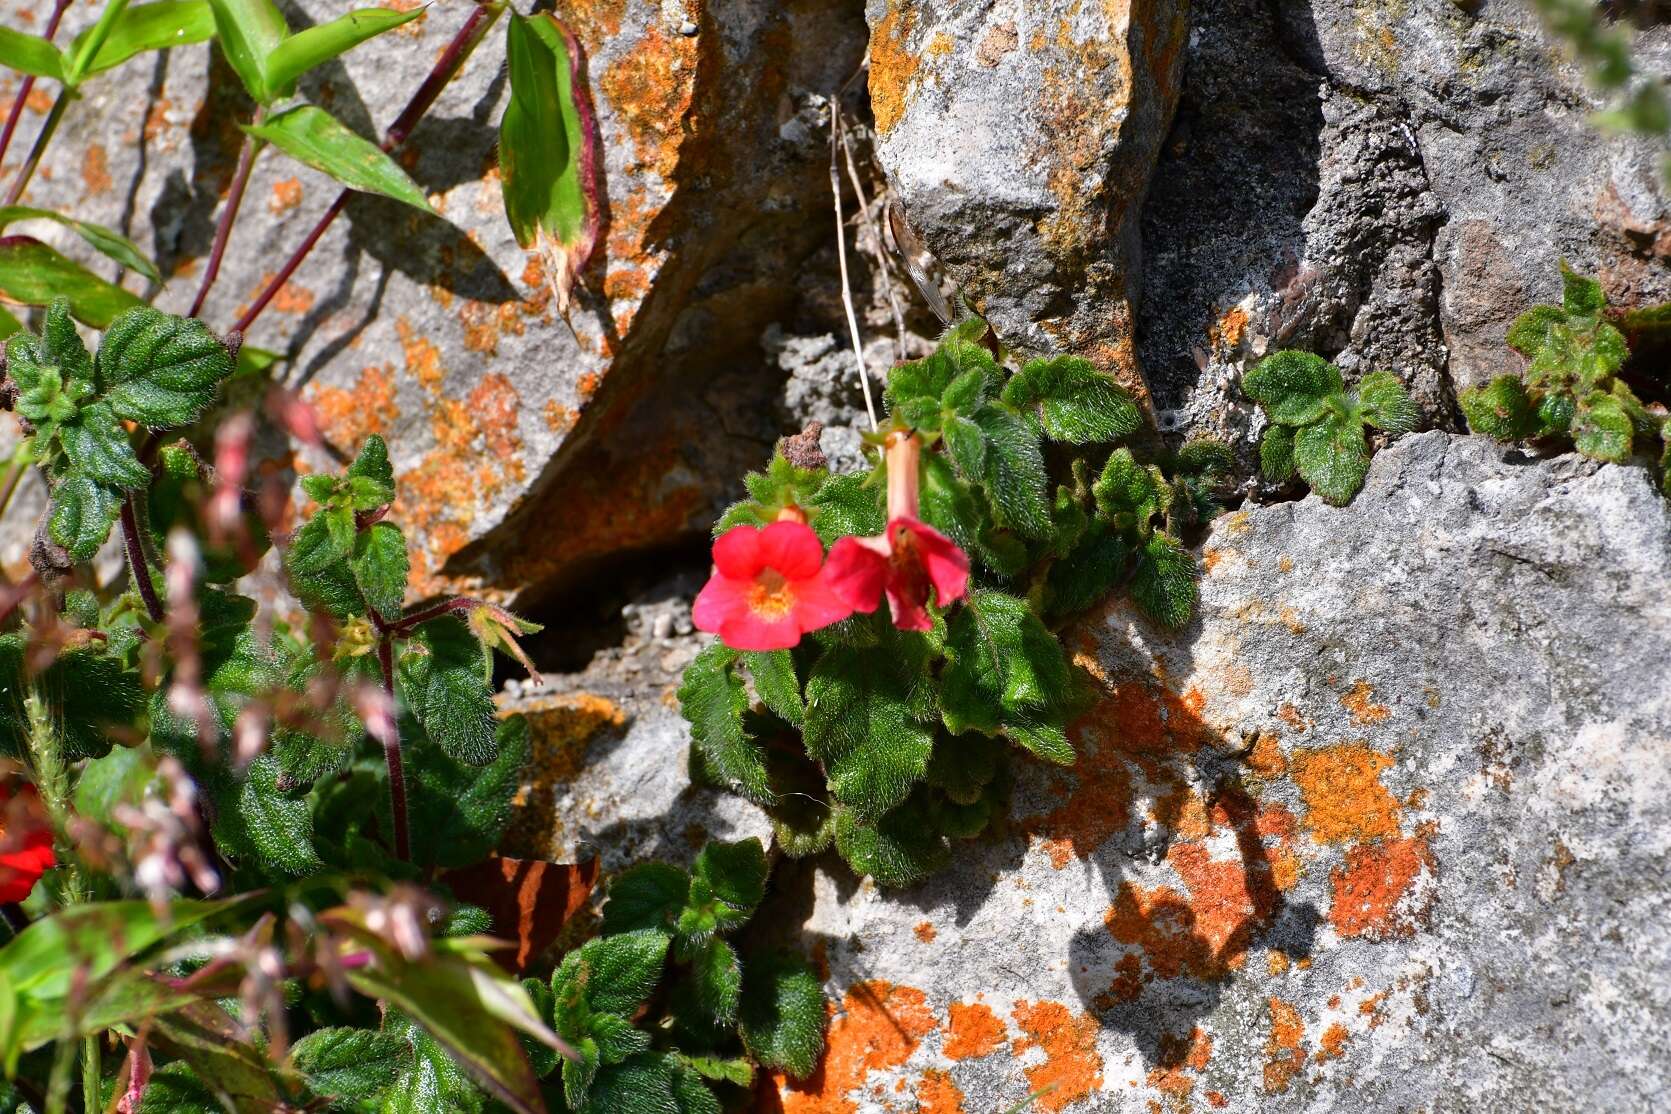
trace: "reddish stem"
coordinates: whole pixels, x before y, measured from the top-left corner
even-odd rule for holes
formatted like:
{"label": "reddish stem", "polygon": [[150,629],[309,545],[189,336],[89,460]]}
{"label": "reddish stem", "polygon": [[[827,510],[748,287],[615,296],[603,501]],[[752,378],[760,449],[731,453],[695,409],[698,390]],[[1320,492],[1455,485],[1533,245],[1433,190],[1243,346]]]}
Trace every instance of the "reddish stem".
{"label": "reddish stem", "polygon": [[0,593],[0,622],[4,622],[11,614],[34,589],[39,583],[39,572],[32,572],[15,586]]}
{"label": "reddish stem", "polygon": [[383,679],[384,689],[390,703],[388,712],[395,725],[382,741],[389,778],[389,788],[396,857],[404,863],[411,860],[406,791],[398,725],[394,707],[394,680],[392,650],[392,638],[385,634],[378,643],[378,659]]}
{"label": "reddish stem", "polygon": [[[24,105],[32,91],[36,78],[32,75],[26,75],[21,82],[4,126],[4,130],[0,132],[0,162],[4,158],[18,125]],[[55,37],[62,17],[72,0],[56,0],[55,6],[44,33],[44,38],[50,43]]]}
{"label": "reddish stem", "polygon": [[[257,152],[256,142],[253,136],[245,134],[236,171],[218,225],[208,264],[197,294],[187,316],[198,317],[218,274],[233,225],[240,207]],[[257,124],[262,120],[259,109],[254,120]]]}
{"label": "reddish stem", "polygon": [[121,510],[121,523],[131,576],[135,583],[151,620],[160,623],[165,619],[165,613],[150,576],[150,570],[141,541],[132,494],[124,499]]}
{"label": "reddish stem", "polygon": [[[478,2],[405,108],[386,131],[380,149],[389,154],[402,143],[462,66],[501,11],[504,5]],[[297,269],[344,209],[352,191],[344,189],[275,276],[260,293],[234,326],[234,331],[246,332]]]}

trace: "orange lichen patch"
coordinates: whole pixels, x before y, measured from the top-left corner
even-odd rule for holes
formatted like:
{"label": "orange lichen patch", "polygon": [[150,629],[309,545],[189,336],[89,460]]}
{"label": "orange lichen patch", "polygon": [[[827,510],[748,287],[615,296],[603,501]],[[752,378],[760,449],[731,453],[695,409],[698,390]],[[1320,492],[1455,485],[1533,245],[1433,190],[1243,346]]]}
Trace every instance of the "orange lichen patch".
{"label": "orange lichen patch", "polygon": [[903,115],[910,92],[909,86],[916,78],[922,60],[906,46],[916,20],[916,9],[908,6],[902,12],[897,2],[890,2],[887,12],[876,25],[871,36],[869,88],[874,119],[879,133],[886,134],[895,126]]}
{"label": "orange lichen patch", "polygon": [[1098,1028],[1095,1018],[1083,1013],[1075,1015],[1060,1003],[1042,1001],[1034,1004],[1018,1001],[1011,1015],[1026,1035],[1012,1041],[1012,1050],[1018,1057],[1032,1047],[1040,1047],[1047,1057],[1045,1062],[1026,1069],[1025,1074],[1033,1091],[1051,1089],[1036,1100],[1036,1109],[1058,1111],[1098,1090],[1103,1083],[1101,1058],[1096,1047]]}
{"label": "orange lichen patch", "polygon": [[654,172],[666,181],[672,179],[680,161],[681,150],[691,135],[705,130],[700,121],[691,120],[695,104],[694,88],[700,42],[710,36],[685,37],[669,34],[658,25],[651,25],[635,48],[608,67],[598,84],[631,136],[638,165]]}
{"label": "orange lichen patch", "polygon": [[512,301],[496,304],[467,298],[459,308],[459,319],[463,330],[465,347],[488,356],[496,354],[499,341],[503,335],[522,335],[525,331],[524,317],[525,307],[521,302]]}
{"label": "orange lichen patch", "polygon": [[955,48],[955,42],[950,34],[943,32],[937,32],[928,44],[926,53],[932,56],[941,57],[951,54]]}
{"label": "orange lichen patch", "polygon": [[924,921],[917,924],[912,931],[918,940],[924,943],[932,943],[935,939],[937,934],[934,925],[928,921]]}
{"label": "orange lichen patch", "polygon": [[1278,1093],[1286,1091],[1294,1076],[1302,1069],[1305,1062],[1305,1053],[1303,1048],[1304,1026],[1299,1014],[1291,1004],[1277,997],[1269,997],[1268,1004],[1271,1020],[1271,1027],[1266,1046],[1267,1058],[1263,1071],[1264,1088],[1267,1093]]}
{"label": "orange lichen patch", "polygon": [[914,1053],[922,1038],[938,1028],[922,991],[877,980],[857,984],[847,992],[827,1034],[824,1057],[817,1072],[804,1082],[795,1082],[776,1072],[773,1076],[778,1110],[785,1114],[853,1114],[859,1106],[847,1097],[873,1073],[899,1067]]}
{"label": "orange lichen patch", "polygon": [[385,432],[398,416],[395,400],[395,387],[392,369],[384,364],[364,367],[352,387],[348,389],[326,386],[310,386],[307,397],[317,413],[323,432],[333,443],[343,446],[359,446],[369,434]]}
{"label": "orange lichen patch", "polygon": [[109,190],[113,183],[109,172],[107,153],[102,144],[92,143],[86,149],[83,155],[80,173],[82,181],[88,196],[95,196]]}
{"label": "orange lichen patch", "polygon": [[983,1057],[992,1053],[1003,1043],[1006,1033],[1004,1025],[989,1007],[980,1002],[969,1003],[953,1002],[949,1008],[949,1034],[942,1053],[952,1061]]}
{"label": "orange lichen patch", "polygon": [[[284,283],[275,294],[270,302],[271,308],[279,312],[303,315],[312,308],[316,299],[315,293],[292,280]],[[256,294],[275,276],[271,272],[264,276]]]}
{"label": "orange lichen patch", "polygon": [[1246,948],[1255,930],[1268,919],[1276,903],[1267,865],[1261,857],[1248,862],[1211,859],[1204,845],[1197,843],[1175,843],[1166,857],[1188,886],[1193,935],[1204,941],[1219,966],[1236,969],[1245,959]]}
{"label": "orange lichen patch", "polygon": [[490,373],[469,393],[467,403],[487,449],[503,460],[515,479],[520,477],[522,467],[519,457],[522,442],[517,432],[518,415],[521,409],[521,399],[510,380],[504,374]]}
{"label": "orange lichen patch", "polygon": [[1425,840],[1420,836],[1354,847],[1348,851],[1344,866],[1331,871],[1333,898],[1330,921],[1343,937],[1367,936],[1378,939],[1411,935],[1416,927],[1413,915],[1399,916],[1398,904],[1409,891],[1424,867],[1432,868],[1432,854]]}
{"label": "orange lichen patch", "polygon": [[608,698],[579,691],[541,698],[514,707],[527,718],[530,730],[530,759],[525,781],[514,798],[512,820],[502,842],[502,851],[514,857],[545,859],[554,853],[556,840],[562,833],[562,822],[550,804],[555,787],[572,781],[583,768],[586,748],[601,731],[621,729],[627,720],[624,711]]}
{"label": "orange lichen patch", "polygon": [[966,1114],[963,1095],[949,1074],[941,1070],[929,1069],[917,1083],[915,1094],[918,1105],[919,1114]]}
{"label": "orange lichen patch", "polygon": [[[25,102],[26,109],[38,115],[44,115],[51,111],[54,99],[43,84],[37,84],[31,91]],[[42,171],[44,175],[45,167]]]}
{"label": "orange lichen patch", "polygon": [[419,335],[407,319],[403,317],[397,319],[396,328],[403,355],[406,371],[414,376],[425,391],[433,395],[439,391],[443,375],[439,360],[439,348],[427,338]]}
{"label": "orange lichen patch", "polygon": [[1329,1025],[1320,1038],[1318,1051],[1314,1054],[1314,1059],[1319,1062],[1341,1057],[1344,1053],[1344,1047],[1350,1035],[1349,1031],[1342,1023],[1336,1022]]}
{"label": "orange lichen patch", "polygon": [[1270,732],[1261,732],[1257,737],[1246,761],[1253,773],[1262,778],[1277,778],[1287,771],[1287,760],[1281,749],[1278,737]]}
{"label": "orange lichen patch", "polygon": [[272,196],[268,205],[269,211],[277,216],[291,211],[299,206],[303,198],[303,189],[299,178],[294,177],[274,182],[272,190]]}
{"label": "orange lichen patch", "polygon": [[1296,731],[1303,732],[1311,727],[1311,721],[1307,720],[1292,703],[1284,703],[1278,708],[1277,716]]}
{"label": "orange lichen patch", "polygon": [[1282,951],[1272,950],[1267,953],[1267,973],[1274,977],[1286,973],[1290,964],[1289,957]]}
{"label": "orange lichen patch", "polygon": [[1221,1109],[1228,1106],[1228,1099],[1223,1093],[1215,1090],[1206,1092],[1205,1096],[1210,1106],[1216,1109]]}
{"label": "orange lichen patch", "polygon": [[1306,823],[1316,843],[1333,843],[1398,836],[1399,801],[1380,783],[1379,774],[1393,764],[1392,758],[1361,743],[1344,743],[1319,749],[1295,751],[1291,756],[1292,774],[1307,808]]}
{"label": "orange lichen patch", "polygon": [[1384,721],[1391,713],[1386,705],[1374,703],[1371,698],[1374,691],[1367,681],[1359,679],[1341,699],[1342,705],[1347,708],[1353,721],[1358,724],[1366,726]]}
{"label": "orange lichen patch", "polygon": [[1208,327],[1207,332],[1209,343],[1216,348],[1234,349],[1239,347],[1247,329],[1249,320],[1247,312],[1239,306],[1233,308]]}
{"label": "orange lichen patch", "polygon": [[548,399],[543,409],[543,418],[548,429],[559,436],[565,435],[572,430],[579,420],[580,414],[578,410],[564,406],[553,399]]}
{"label": "orange lichen patch", "polygon": [[1114,965],[1115,974],[1106,996],[1106,1001],[1100,998],[1097,1002],[1098,1008],[1105,1010],[1111,1008],[1117,1002],[1134,1000],[1142,993],[1142,963],[1136,952],[1127,952]]}
{"label": "orange lichen patch", "polygon": [[594,51],[606,41],[619,33],[627,0],[568,0],[563,9],[563,16],[588,51]]}

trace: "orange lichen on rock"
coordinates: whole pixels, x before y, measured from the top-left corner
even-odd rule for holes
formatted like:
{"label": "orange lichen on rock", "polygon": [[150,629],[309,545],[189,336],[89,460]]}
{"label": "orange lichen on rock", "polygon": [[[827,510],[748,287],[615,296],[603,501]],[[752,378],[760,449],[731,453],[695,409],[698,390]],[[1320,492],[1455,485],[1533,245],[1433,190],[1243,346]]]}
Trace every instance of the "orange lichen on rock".
{"label": "orange lichen on rock", "polygon": [[112,178],[109,172],[107,151],[100,143],[90,143],[84,153],[81,166],[81,178],[86,191],[86,196],[95,196],[109,190],[112,185]]}
{"label": "orange lichen on rock", "polygon": [[1209,857],[1206,847],[1199,843],[1175,843],[1166,856],[1189,888],[1190,933],[1205,943],[1217,968],[1228,969],[1240,968],[1254,932],[1268,920],[1274,908],[1275,897],[1265,860],[1256,857],[1250,864],[1237,860],[1216,860]]}
{"label": "orange lichen on rock", "polygon": [[823,1060],[814,1075],[799,1083],[775,1072],[772,1077],[778,1110],[785,1114],[855,1114],[859,1105],[847,1097],[873,1073],[897,1067],[908,1060],[923,1038],[938,1027],[922,991],[877,980],[857,984],[846,993],[828,1032]]}
{"label": "orange lichen on rock", "polygon": [[1047,1057],[1044,1063],[1028,1067],[1025,1074],[1033,1091],[1050,1090],[1036,1099],[1036,1109],[1048,1111],[1059,1111],[1099,1089],[1103,1082],[1101,1057],[1096,1048],[1098,1024],[1089,1014],[1074,1014],[1058,1002],[1043,1001],[1033,1004],[1018,1001],[1011,1014],[1026,1036],[1014,1039],[1012,1050],[1018,1057],[1033,1047],[1041,1048]]}
{"label": "orange lichen on rock", "polygon": [[1291,756],[1292,775],[1307,808],[1306,824],[1317,843],[1334,843],[1398,836],[1399,801],[1380,783],[1379,774],[1393,764],[1392,758],[1361,743],[1343,743],[1323,748],[1295,751]]}
{"label": "orange lichen on rock", "polygon": [[936,931],[934,925],[928,921],[924,921],[917,924],[912,931],[918,940],[924,943],[932,943],[936,937]]}
{"label": "orange lichen on rock", "polygon": [[1194,1081],[1189,1075],[1204,1070],[1210,1061],[1213,1042],[1212,1037],[1197,1025],[1192,1030],[1187,1040],[1174,1034],[1162,1034],[1159,1044],[1159,1064],[1148,1072],[1147,1083],[1156,1090],[1180,1100],[1186,1098],[1193,1091]]}
{"label": "orange lichen on rock", "polygon": [[1262,732],[1257,736],[1253,746],[1246,759],[1247,764],[1254,774],[1262,778],[1276,778],[1287,772],[1287,760],[1281,749],[1277,736],[1270,732]]}
{"label": "orange lichen on rock", "polygon": [[351,388],[309,385],[307,397],[315,409],[326,437],[347,452],[357,448],[369,434],[386,432],[399,415],[395,400],[395,384],[392,368],[385,365],[365,366]]}
{"label": "orange lichen on rock", "polygon": [[1005,1026],[989,1007],[980,1002],[969,1003],[953,1002],[949,1008],[949,1034],[942,1052],[950,1060],[957,1061],[987,1056],[997,1049],[1006,1039]]}
{"label": "orange lichen on rock", "polygon": [[871,37],[869,88],[873,114],[878,131],[884,135],[895,126],[903,115],[910,92],[909,86],[916,78],[922,60],[906,46],[916,20],[916,10],[908,6],[902,11],[896,0],[891,0],[886,13],[876,24]]}
{"label": "orange lichen on rock", "polygon": [[966,1114],[963,1094],[947,1072],[930,1068],[917,1083],[915,1096],[917,1101],[919,1114]]}
{"label": "orange lichen on rock", "polygon": [[272,195],[268,207],[273,214],[278,215],[291,211],[299,206],[303,198],[303,189],[299,178],[293,177],[275,182],[272,188]]}
{"label": "orange lichen on rock", "polygon": [[1381,722],[1388,718],[1391,713],[1389,706],[1372,701],[1373,687],[1366,681],[1361,679],[1354,683],[1350,690],[1340,698],[1342,704],[1348,711],[1353,721],[1360,725],[1366,726]]}
{"label": "orange lichen on rock", "polygon": [[1286,1091],[1294,1076],[1301,1071],[1305,1062],[1305,1052],[1303,1047],[1304,1025],[1296,1009],[1289,1003],[1277,997],[1270,997],[1268,1001],[1271,1023],[1266,1049],[1267,1058],[1263,1071],[1264,1088],[1267,1093],[1278,1093]]}
{"label": "orange lichen on rock", "polygon": [[1410,890],[1424,866],[1432,869],[1433,859],[1426,840],[1418,836],[1384,843],[1359,846],[1348,850],[1345,865],[1330,872],[1334,895],[1329,920],[1343,937],[1367,936],[1376,939],[1412,935],[1416,927],[1414,915],[1399,916],[1398,904]]}
{"label": "orange lichen on rock", "polygon": [[503,841],[503,850],[512,856],[543,859],[553,855],[555,839],[562,834],[561,821],[549,801],[556,786],[572,781],[583,768],[586,748],[601,731],[621,729],[627,719],[624,711],[607,697],[576,691],[518,704],[514,709],[526,717],[530,730],[530,757],[526,779],[513,801],[513,818]]}
{"label": "orange lichen on rock", "polygon": [[1334,1022],[1328,1026],[1320,1038],[1318,1051],[1314,1054],[1314,1059],[1319,1062],[1341,1057],[1344,1053],[1344,1047],[1350,1035],[1349,1031],[1341,1022]]}

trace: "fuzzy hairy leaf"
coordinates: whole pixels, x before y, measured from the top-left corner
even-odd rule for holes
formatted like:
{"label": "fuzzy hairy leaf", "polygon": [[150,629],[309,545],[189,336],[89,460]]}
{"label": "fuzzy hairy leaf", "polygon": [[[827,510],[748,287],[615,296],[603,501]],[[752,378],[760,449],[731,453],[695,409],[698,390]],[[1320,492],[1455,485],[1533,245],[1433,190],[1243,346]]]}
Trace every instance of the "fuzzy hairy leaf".
{"label": "fuzzy hairy leaf", "polygon": [[713,842],[706,845],[694,861],[687,903],[678,925],[681,936],[700,938],[709,933],[731,931],[745,923],[763,899],[768,866],[763,847],[758,839],[752,837],[735,843]]}
{"label": "fuzzy hairy leaf", "polygon": [[1154,469],[1137,461],[1129,449],[1121,448],[1111,453],[1100,475],[1093,485],[1092,492],[1100,515],[1123,532],[1133,532],[1145,537],[1152,529],[1152,520],[1163,512],[1162,484]]}
{"label": "fuzzy hairy leaf", "polygon": [[[67,761],[104,756],[112,749],[113,733],[132,729],[146,704],[139,672],[95,642],[84,648],[62,653],[32,678],[33,688],[43,697]],[[0,754],[18,759],[28,758],[28,724],[21,712],[23,695],[29,684],[25,671],[24,643],[22,633],[0,634],[0,704],[20,711],[0,717]]]}
{"label": "fuzzy hairy leaf", "polygon": [[1537,434],[1540,424],[1535,406],[1519,376],[1510,373],[1495,377],[1487,386],[1468,389],[1460,393],[1458,401],[1471,431],[1502,441],[1513,441],[1527,438]]}
{"label": "fuzzy hairy leaf", "polygon": [[130,489],[140,488],[150,482],[151,474],[135,454],[126,432],[119,423],[109,404],[101,401],[82,406],[75,419],[59,425],[58,438],[71,469],[103,486]]}
{"label": "fuzzy hairy leaf", "polygon": [[473,766],[485,766],[497,757],[489,653],[474,637],[463,620],[449,615],[424,623],[411,639],[429,652],[403,655],[400,694],[434,743],[456,761]]}
{"label": "fuzzy hairy leaf", "polygon": [[1374,372],[1364,377],[1359,384],[1356,393],[1364,421],[1380,429],[1390,432],[1405,432],[1414,429],[1419,420],[1419,411],[1398,379],[1389,372]]}
{"label": "fuzzy hairy leaf", "polygon": [[[629,1016],[653,991],[660,979],[669,946],[669,938],[656,930],[639,930],[590,940],[578,951],[578,961],[572,975],[593,1011]],[[554,975],[553,990],[561,993]],[[570,965],[566,959],[559,972]]]}
{"label": "fuzzy hairy leaf", "polygon": [[685,719],[691,724],[693,743],[712,773],[736,786],[746,797],[764,806],[770,805],[774,799],[767,772],[764,748],[747,732],[742,718],[749,705],[745,687],[735,670],[738,653],[715,641],[706,646],[685,670],[677,696]]}
{"label": "fuzzy hairy leaf", "polygon": [[1332,414],[1295,432],[1294,460],[1301,477],[1324,501],[1336,506],[1345,506],[1359,490],[1368,471],[1370,458],[1361,423],[1356,416]]}
{"label": "fuzzy hairy leaf", "polygon": [[807,502],[811,526],[827,546],[840,537],[848,535],[865,536],[880,534],[886,523],[883,507],[884,488],[874,480],[877,473],[853,473],[829,477]]}
{"label": "fuzzy hairy leaf", "polygon": [[1324,412],[1324,399],[1344,392],[1344,383],[1335,365],[1312,353],[1284,349],[1266,357],[1243,377],[1243,391],[1264,408],[1271,421],[1288,425],[1303,425],[1316,421]]}
{"label": "fuzzy hairy leaf", "polygon": [[1574,271],[1563,261],[1560,265],[1563,289],[1562,307],[1568,315],[1595,315],[1606,307],[1607,301],[1605,293],[1600,283]]}
{"label": "fuzzy hairy leaf", "polygon": [[236,857],[252,856],[264,866],[294,876],[307,875],[323,865],[313,845],[313,814],[308,802],[293,791],[280,788],[278,762],[268,754],[252,761],[241,784],[219,795],[214,828],[216,839]]}
{"label": "fuzzy hairy leaf", "polygon": [[813,669],[807,683],[807,709],[804,738],[808,754],[825,766],[831,793],[857,815],[872,820],[905,800],[913,784],[923,776],[932,748],[932,689],[925,683],[926,647],[921,640],[898,638],[893,649],[881,652],[845,647],[830,649]]}
{"label": "fuzzy hairy leaf", "polygon": [[326,1109],[345,1112],[376,1111],[379,1098],[412,1065],[412,1049],[405,1041],[390,1033],[343,1027],[316,1029],[291,1047],[291,1064],[304,1075],[311,1092],[329,1101]]}
{"label": "fuzzy hairy leaf", "polygon": [[827,1017],[820,979],[803,957],[783,949],[751,954],[745,966],[741,1004],[738,1019],[739,1032],[748,1055],[765,1067],[784,1071],[802,1080],[815,1070],[823,1047]]}
{"label": "fuzzy hairy leaf", "polygon": [[1163,533],[1156,533],[1144,542],[1134,569],[1130,589],[1133,599],[1146,614],[1167,626],[1180,627],[1188,621],[1198,599],[1197,568],[1193,557],[1178,541]]}
{"label": "fuzzy hairy leaf", "polygon": [[407,547],[401,529],[387,522],[378,522],[356,536],[352,558],[349,563],[356,583],[368,604],[386,619],[397,619],[401,612],[409,570]]}
{"label": "fuzzy hairy leaf", "polygon": [[603,912],[603,933],[609,935],[653,928],[671,936],[676,930],[680,913],[685,907],[690,888],[690,875],[677,867],[663,862],[646,862],[629,867],[611,882]]}
{"label": "fuzzy hairy leaf", "polygon": [[128,310],[112,321],[101,342],[95,361],[96,376],[116,415],[156,429],[192,423],[212,401],[219,384],[234,371],[234,358],[226,345],[199,320],[176,317],[145,306]]}
{"label": "fuzzy hairy leaf", "polygon": [[1132,397],[1110,377],[1099,372],[1089,361],[1071,355],[1030,361],[1003,387],[1002,399],[1016,408],[1040,404],[1044,431],[1054,440],[1079,445],[1117,441],[1135,432],[1142,425],[1142,414]]}
{"label": "fuzzy hairy leaf", "polygon": [[761,699],[772,712],[793,726],[800,726],[804,715],[804,702],[800,684],[790,652],[786,650],[760,652],[745,652],[743,657]]}
{"label": "fuzzy hairy leaf", "polygon": [[1533,357],[1544,344],[1552,326],[1565,324],[1566,314],[1561,308],[1548,305],[1537,305],[1519,315],[1508,330],[1506,341],[1509,346],[1527,358]]}
{"label": "fuzzy hairy leaf", "polygon": [[482,859],[496,846],[512,816],[512,804],[530,754],[529,728],[525,717],[511,715],[496,726],[497,757],[484,767],[466,767],[432,746],[405,746],[408,787],[410,828],[414,861],[444,868],[463,867]]}
{"label": "fuzzy hairy leaf", "polygon": [[973,415],[972,420],[982,431],[986,444],[984,486],[997,522],[1028,538],[1041,538],[1048,534],[1050,526],[1047,474],[1040,444],[1040,431],[1035,419],[988,404]]}
{"label": "fuzzy hairy leaf", "polygon": [[467,1072],[439,1041],[404,1012],[388,1007],[380,1034],[398,1039],[407,1050],[398,1075],[380,1097],[375,1114],[431,1114],[443,1110],[453,1114],[480,1114],[484,1107],[484,1099]]}
{"label": "fuzzy hairy leaf", "polygon": [[346,471],[353,510],[359,511],[374,511],[393,502],[396,492],[393,471],[386,443],[381,436],[374,434],[367,437],[355,459]]}
{"label": "fuzzy hairy leaf", "polygon": [[[1019,727],[1005,732],[1025,747],[1048,738],[1032,728],[1039,723],[1068,715],[1076,703],[1075,684],[1059,642],[1023,600],[994,590],[975,591],[948,625],[946,651],[949,661],[942,675],[939,697],[942,718],[948,730],[955,734],[970,730],[991,733],[1002,728]],[[1060,747],[1045,746],[1039,755],[1051,761],[1063,761]],[[1073,760],[1070,747],[1065,760]]]}
{"label": "fuzzy hairy leaf", "polygon": [[690,974],[695,984],[696,997],[702,1008],[717,1023],[730,1024],[736,1019],[743,977],[741,965],[734,949],[724,940],[716,937],[709,940],[692,956]]}
{"label": "fuzzy hairy leaf", "polygon": [[1582,400],[1572,420],[1571,429],[1575,447],[1580,453],[1593,459],[1615,462],[1623,461],[1632,454],[1633,424],[1624,405],[1616,396],[1597,392]]}
{"label": "fuzzy hairy leaf", "polygon": [[941,869],[949,860],[949,845],[935,828],[926,806],[926,789],[919,789],[906,804],[884,815],[874,823],[868,823],[850,809],[837,809],[835,820],[835,846],[842,857],[857,874],[870,876],[881,886],[899,887],[910,885]]}
{"label": "fuzzy hairy leaf", "polygon": [[48,513],[48,531],[52,541],[65,548],[74,561],[90,561],[106,539],[120,512],[122,494],[120,490],[100,483],[83,474],[72,472],[63,476],[53,485]]}

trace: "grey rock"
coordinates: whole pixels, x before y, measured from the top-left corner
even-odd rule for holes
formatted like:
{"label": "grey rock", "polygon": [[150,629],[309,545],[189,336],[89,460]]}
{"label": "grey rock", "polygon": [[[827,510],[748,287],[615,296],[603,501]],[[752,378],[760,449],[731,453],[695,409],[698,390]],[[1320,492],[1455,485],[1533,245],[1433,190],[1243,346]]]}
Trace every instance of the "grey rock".
{"label": "grey rock", "polygon": [[943,0],[870,0],[865,11],[872,28],[869,83],[880,160],[914,230],[1007,345],[1027,355],[1078,352],[1134,386],[1142,386],[1132,347],[1131,300],[1136,292],[1137,213],[1175,100],[1188,9],[1173,0],[1139,0],[1128,5],[1061,0],[997,0],[976,5]]}
{"label": "grey rock", "polygon": [[[1303,347],[1336,359],[1351,379],[1376,368],[1394,372],[1409,386],[1429,424],[1456,429],[1455,392],[1523,365],[1502,343],[1507,327],[1529,304],[1559,300],[1559,259],[1602,279],[1619,305],[1671,297],[1666,196],[1655,150],[1636,140],[1606,136],[1589,117],[1603,105],[1541,27],[1530,5],[1499,0],[1473,5],[1427,0],[1378,4],[1207,0],[1194,6],[1180,110],[1152,181],[1142,220],[1143,298],[1138,320],[1141,360],[1171,427],[1229,438],[1249,451],[1259,426],[1236,387],[1245,364],[1273,347]],[[1636,51],[1645,72],[1663,71],[1671,36],[1659,26],[1637,35]]]}
{"label": "grey rock", "polygon": [[786,1111],[816,1095],[863,1110],[960,1091],[967,1110],[1002,1110],[1053,1083],[1039,1110],[1222,1110],[1651,1110],[1666,1085],[1664,977],[1671,960],[1671,514],[1643,470],[1563,458],[1536,461],[1480,440],[1434,432],[1407,438],[1377,455],[1365,489],[1347,509],[1309,498],[1221,517],[1207,541],[1201,617],[1183,632],[1162,632],[1116,601],[1068,633],[1104,694],[1076,731],[1082,757],[1070,773],[1025,766],[1017,778],[1009,837],[968,846],[951,870],[908,892],[881,892],[822,861],[779,866],[783,935],[825,956],[837,1011],[824,1075],[786,1091]]}
{"label": "grey rock", "polygon": [[[763,364],[753,338],[791,305],[801,260],[829,238],[827,165],[823,144],[780,131],[782,121],[817,105],[858,67],[866,40],[859,5],[812,0],[715,0],[669,7],[658,0],[609,0],[564,12],[584,45],[603,139],[608,224],[568,327],[556,315],[544,278],[511,238],[493,172],[498,119],[507,94],[501,24],[416,129],[401,157],[445,220],[379,198],[356,197],[247,341],[288,355],[283,381],[317,405],[333,449],[350,453],[368,432],[386,433],[405,496],[397,512],[414,542],[414,589],[528,592],[624,550],[663,545],[702,530],[745,462],[756,462],[777,434],[769,404],[779,374]],[[207,43],[137,60],[87,83],[25,199],[126,231],[152,253],[169,280],[155,304],[179,312],[191,304],[241,138],[235,123],[251,111],[217,49]],[[259,161],[205,320],[227,328],[336,196],[334,184],[269,150]],[[417,87],[471,5],[435,5],[419,21],[372,41],[303,81],[300,92],[367,136],[378,136]],[[281,6],[295,29],[341,15],[337,0],[294,0]],[[0,0],[0,23],[38,30],[42,6],[32,0]],[[83,260],[89,253],[55,226],[18,225]],[[97,17],[96,4],[70,7],[61,42]],[[9,154],[16,166],[42,117],[29,110]],[[722,421],[709,410],[716,379],[746,371],[720,398]],[[635,509],[630,529],[620,522],[622,505]]]}

